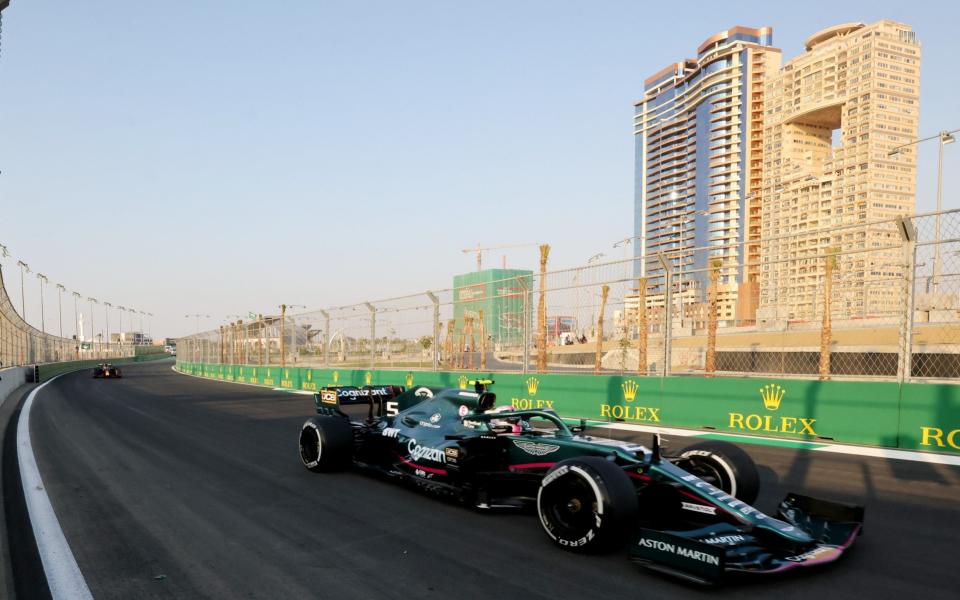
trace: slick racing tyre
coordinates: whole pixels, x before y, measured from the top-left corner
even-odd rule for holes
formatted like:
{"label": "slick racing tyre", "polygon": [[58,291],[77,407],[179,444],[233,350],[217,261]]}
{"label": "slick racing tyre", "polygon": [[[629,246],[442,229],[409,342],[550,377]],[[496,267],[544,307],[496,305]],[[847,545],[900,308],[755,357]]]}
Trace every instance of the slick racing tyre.
{"label": "slick racing tyre", "polygon": [[319,416],[308,419],[302,427],[299,438],[299,453],[302,464],[310,471],[319,472],[333,470],[345,467],[351,461],[353,441],[353,434],[351,426],[345,418]]}
{"label": "slick racing tyre", "polygon": [[555,544],[566,549],[583,552],[590,552],[603,550],[623,541],[626,535],[634,530],[638,509],[637,495],[633,484],[623,470],[614,463],[599,457],[582,457],[562,461],[553,466],[543,478],[537,497],[537,510],[540,521],[545,531]]}
{"label": "slick racing tyre", "polygon": [[755,463],[747,453],[735,445],[720,441],[710,441],[693,445],[683,450],[679,456],[671,461],[677,466],[748,504],[753,504],[757,497],[759,489],[759,476]]}

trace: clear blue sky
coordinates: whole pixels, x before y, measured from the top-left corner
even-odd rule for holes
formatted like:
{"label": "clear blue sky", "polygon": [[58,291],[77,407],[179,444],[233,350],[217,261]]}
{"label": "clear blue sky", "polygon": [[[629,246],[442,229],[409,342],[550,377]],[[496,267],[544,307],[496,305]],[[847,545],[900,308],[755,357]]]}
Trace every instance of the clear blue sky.
{"label": "clear blue sky", "polygon": [[[4,13],[0,78],[0,239],[14,254],[3,262],[9,290],[19,292],[18,258],[81,294],[156,313],[154,335],[181,335],[194,330],[185,313],[212,314],[205,326],[214,327],[228,314],[273,311],[280,302],[320,308],[452,285],[452,274],[472,270],[475,260],[459,251],[469,246],[545,241],[552,244],[551,266],[573,266],[599,251],[618,257],[613,241],[632,235],[633,154],[632,103],[642,94],[642,80],[671,62],[692,55],[703,38],[734,25],[774,26],[774,39],[787,60],[800,52],[806,35],[835,23],[893,18],[913,25],[923,46],[921,135],[958,127],[958,3],[885,2],[721,3],[561,2],[187,2],[171,4],[98,0],[74,2],[14,0]],[[918,210],[933,209],[936,144],[927,144],[920,153]],[[960,206],[959,144],[946,148],[945,207]],[[509,252],[510,266],[534,266],[536,249]],[[37,280],[28,285],[28,319],[39,325]],[[48,299],[47,326],[56,329],[55,304]]]}

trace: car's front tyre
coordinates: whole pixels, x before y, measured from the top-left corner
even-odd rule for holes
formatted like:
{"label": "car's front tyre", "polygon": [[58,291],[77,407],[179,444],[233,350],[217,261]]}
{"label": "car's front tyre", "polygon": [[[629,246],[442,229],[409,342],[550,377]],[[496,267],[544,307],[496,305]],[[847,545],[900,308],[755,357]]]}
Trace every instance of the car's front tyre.
{"label": "car's front tyre", "polygon": [[693,445],[683,450],[679,456],[671,461],[679,467],[746,503],[751,504],[756,500],[759,490],[759,476],[757,468],[749,454],[733,444],[722,441],[709,441]]}
{"label": "car's front tyre", "polygon": [[621,467],[600,457],[582,457],[562,461],[553,466],[543,478],[537,497],[538,516],[545,531],[554,543],[565,549],[584,552],[599,551],[624,541],[626,535],[634,530],[638,512],[638,505],[635,487]]}
{"label": "car's front tyre", "polygon": [[333,470],[345,467],[350,461],[352,456],[353,436],[352,428],[347,420],[336,417],[319,416],[308,419],[302,426],[299,438],[299,451],[300,459],[305,468],[311,471],[320,472]]}

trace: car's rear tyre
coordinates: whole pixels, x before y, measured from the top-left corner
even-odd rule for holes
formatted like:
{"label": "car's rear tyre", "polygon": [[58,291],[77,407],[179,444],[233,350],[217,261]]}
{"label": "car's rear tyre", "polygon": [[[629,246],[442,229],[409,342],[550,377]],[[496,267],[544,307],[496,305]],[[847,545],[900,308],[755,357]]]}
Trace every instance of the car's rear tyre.
{"label": "car's rear tyre", "polygon": [[299,453],[302,464],[309,470],[316,472],[329,471],[344,467],[349,464],[352,456],[353,438],[352,428],[346,418],[319,416],[308,419],[302,427],[299,438]]}
{"label": "car's rear tyre", "polygon": [[566,549],[584,552],[600,551],[624,541],[626,535],[634,531],[638,511],[637,490],[624,471],[614,463],[599,457],[582,457],[562,461],[553,466],[543,478],[537,497],[537,512],[544,530],[554,543]]}
{"label": "car's rear tyre", "polygon": [[756,500],[759,490],[759,476],[755,463],[747,453],[731,443],[720,441],[709,441],[696,444],[683,450],[677,458],[672,460],[675,465],[697,476],[718,488],[750,505]]}

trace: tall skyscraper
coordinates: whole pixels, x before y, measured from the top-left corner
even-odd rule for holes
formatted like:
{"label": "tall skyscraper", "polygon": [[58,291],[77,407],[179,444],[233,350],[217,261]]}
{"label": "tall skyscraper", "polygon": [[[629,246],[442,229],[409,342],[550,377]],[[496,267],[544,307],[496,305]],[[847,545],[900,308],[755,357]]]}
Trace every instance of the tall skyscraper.
{"label": "tall skyscraper", "polygon": [[902,263],[900,251],[876,251],[900,240],[889,227],[846,227],[915,212],[916,154],[912,147],[890,157],[891,148],[916,139],[918,130],[920,47],[910,26],[887,20],[868,25],[853,22],[818,31],[806,40],[806,50],[766,79],[761,202],[762,260],[759,320],[809,319],[819,314],[824,273],[824,254],[840,250],[853,253],[839,255],[834,278],[844,284],[834,291],[834,308],[851,316],[877,315],[899,310]]}
{"label": "tall skyscraper", "polygon": [[[752,318],[756,303],[757,272],[748,270],[742,242],[749,242],[747,254],[758,254],[760,230],[760,194],[763,147],[764,80],[780,66],[780,51],[772,46],[772,28],[735,27],[707,38],[697,49],[697,57],[673,63],[646,80],[643,99],[635,103],[635,255],[649,257],[638,265],[636,274],[656,278],[664,272],[655,254],[665,252],[678,282],[675,304],[688,309],[703,301],[708,277],[705,271],[710,261],[719,260],[720,267],[718,294],[720,321]],[[648,292],[652,305],[663,301],[663,279]],[[710,247],[710,251],[693,252],[694,248]]]}

